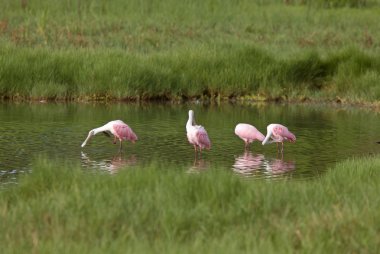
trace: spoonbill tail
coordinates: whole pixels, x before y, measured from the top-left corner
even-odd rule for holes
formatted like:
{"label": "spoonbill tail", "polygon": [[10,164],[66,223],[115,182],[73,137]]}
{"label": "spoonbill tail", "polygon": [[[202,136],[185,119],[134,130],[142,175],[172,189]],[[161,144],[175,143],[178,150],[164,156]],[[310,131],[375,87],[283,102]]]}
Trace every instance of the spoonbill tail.
{"label": "spoonbill tail", "polygon": [[99,133],[103,133],[107,136],[111,137],[111,133],[114,137],[114,139],[113,143],[116,144],[116,140],[119,139],[120,143],[120,150],[122,147],[122,143],[123,139],[125,141],[129,140],[133,143],[138,139],[136,135],[130,127],[122,121],[120,120],[114,120],[116,121],[111,121],[108,123],[98,128],[97,128],[90,130],[88,135],[86,139],[82,144],[81,147],[84,147],[92,136],[94,136]]}
{"label": "spoonbill tail", "polygon": [[247,148],[250,143],[256,140],[260,141],[262,142],[265,138],[265,136],[253,126],[249,124],[241,123],[240,123],[236,125],[235,130],[235,134],[245,142],[245,149]]}
{"label": "spoonbill tail", "polygon": [[289,131],[288,128],[280,124],[271,124],[267,126],[267,134],[263,142],[262,141],[262,145],[273,143],[276,142],[278,147],[278,143],[281,143],[281,152],[283,152],[283,143],[284,141],[295,142],[296,138],[294,134]]}
{"label": "spoonbill tail", "polygon": [[211,143],[209,139],[208,135],[204,127],[199,125],[196,125],[194,118],[194,114],[193,110],[189,110],[189,117],[186,126],[187,136],[189,143],[193,145],[196,153],[199,149],[200,154],[204,148],[210,149],[211,147]]}

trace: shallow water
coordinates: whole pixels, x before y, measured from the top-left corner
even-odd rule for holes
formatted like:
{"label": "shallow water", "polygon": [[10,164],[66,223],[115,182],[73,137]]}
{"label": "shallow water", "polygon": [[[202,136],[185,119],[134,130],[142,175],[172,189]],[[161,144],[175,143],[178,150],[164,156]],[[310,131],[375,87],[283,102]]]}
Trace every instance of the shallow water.
{"label": "shallow water", "polygon": [[[114,173],[121,169],[126,170],[142,164],[148,164],[154,161],[170,165],[177,164],[178,168],[187,172],[200,172],[215,167],[230,170],[238,175],[256,178],[289,178],[304,179],[318,177],[337,162],[350,157],[378,153],[380,146],[374,142],[380,140],[380,119],[377,114],[368,110],[321,105],[317,106],[271,104],[267,105],[238,105],[224,104],[220,106],[145,104],[24,104],[0,103],[0,183],[1,187],[16,183],[19,174],[30,171],[32,160],[40,154],[53,158],[65,159],[81,164],[84,169]],[[297,143],[285,143],[283,155],[278,154],[275,144],[264,146],[257,142],[253,143],[248,151],[244,151],[244,144],[234,133],[234,126],[240,122],[254,124],[265,136],[267,123],[283,123],[297,136]],[[113,144],[111,139],[101,134],[94,137],[84,149],[80,146],[86,137],[89,130],[116,119],[124,120],[140,138],[136,144],[124,144],[123,151],[119,154],[118,145]],[[194,110],[197,123],[203,125],[207,130],[212,143],[212,149],[203,153],[202,158],[195,158],[193,147],[188,144],[185,132],[185,126],[187,119],[187,112],[190,108]]]}

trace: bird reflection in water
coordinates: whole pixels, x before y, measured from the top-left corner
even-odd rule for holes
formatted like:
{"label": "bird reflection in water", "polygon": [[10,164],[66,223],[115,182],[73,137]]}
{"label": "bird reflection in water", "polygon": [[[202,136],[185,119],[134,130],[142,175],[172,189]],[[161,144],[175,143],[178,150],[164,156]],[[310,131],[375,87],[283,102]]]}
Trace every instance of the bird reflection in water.
{"label": "bird reflection in water", "polygon": [[197,157],[199,156],[195,156],[194,159],[193,165],[191,166],[187,172],[190,173],[199,173],[206,170],[210,168],[210,162],[204,159],[200,158]]}
{"label": "bird reflection in water", "polygon": [[116,173],[122,168],[133,166],[137,164],[137,159],[135,155],[130,155],[124,154],[120,152],[115,155],[110,159],[106,159],[92,160],[83,152],[81,152],[81,158],[82,166],[93,169],[99,169],[104,170],[112,174]]}
{"label": "bird reflection in water", "polygon": [[246,150],[243,155],[236,157],[235,162],[233,165],[233,168],[234,172],[244,175],[252,175],[259,170],[263,168],[263,165],[265,161],[265,159],[264,155],[260,154],[256,154],[256,155],[251,152],[247,150]]}
{"label": "bird reflection in water", "polygon": [[281,159],[275,159],[268,161],[266,161],[265,166],[266,174],[270,176],[271,177],[276,177],[292,171],[295,170],[295,163],[292,161],[284,161],[282,157]]}
{"label": "bird reflection in water", "polygon": [[259,177],[276,177],[288,172],[295,170],[295,163],[291,161],[284,161],[283,158],[279,159],[279,158],[269,160],[265,159],[264,155],[260,154],[254,154],[251,152],[246,150],[243,155],[236,157],[235,162],[233,165],[233,171],[243,176],[252,177],[254,176]]}

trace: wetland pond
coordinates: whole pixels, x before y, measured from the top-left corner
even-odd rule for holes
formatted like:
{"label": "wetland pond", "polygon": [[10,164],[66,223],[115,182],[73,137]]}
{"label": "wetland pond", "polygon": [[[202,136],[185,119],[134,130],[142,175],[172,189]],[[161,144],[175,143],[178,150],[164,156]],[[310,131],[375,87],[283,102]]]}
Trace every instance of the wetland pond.
{"label": "wetland pond", "polygon": [[[212,105],[184,104],[177,105],[148,103],[144,104],[132,104],[118,103],[112,104],[44,103],[1,103],[0,108],[0,189],[17,183],[18,175],[30,172],[32,160],[41,154],[50,158],[68,160],[81,165],[85,171],[115,173],[119,170],[129,170],[135,167],[155,162],[171,165],[178,165],[178,169],[186,173],[192,172],[196,173],[215,168],[229,170],[238,176],[244,176],[252,178],[305,179],[319,177],[337,162],[348,158],[378,153],[380,146],[375,142],[380,140],[380,116],[369,109],[350,108],[327,105],[300,105],[278,104],[251,105],[231,104]],[[237,123],[250,123],[266,136],[266,126],[270,123],[282,123],[298,137],[296,143],[285,143],[283,156],[277,154],[276,144],[262,146],[260,142],[253,142],[248,151],[244,151],[244,143],[233,133]],[[90,130],[116,119],[123,120],[133,129],[139,139],[135,144],[123,143],[123,152],[119,153],[118,144],[114,145],[111,139],[99,134],[92,138],[85,148],[80,147]],[[201,158],[195,158],[193,148],[187,141],[185,128],[189,108],[194,110],[196,123],[205,126],[212,143],[212,149],[204,152]]]}

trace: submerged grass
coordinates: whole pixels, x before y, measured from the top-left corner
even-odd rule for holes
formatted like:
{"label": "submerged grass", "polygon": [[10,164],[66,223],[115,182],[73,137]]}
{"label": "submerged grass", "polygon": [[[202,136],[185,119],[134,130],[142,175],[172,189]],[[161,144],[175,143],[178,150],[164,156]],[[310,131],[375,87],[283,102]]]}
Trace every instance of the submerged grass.
{"label": "submerged grass", "polygon": [[307,98],[356,102],[366,101],[371,102],[379,100],[379,64],[380,34],[378,28],[378,16],[380,5],[379,0],[299,1],[233,1],[229,0],[183,1],[166,0],[154,2],[148,0],[127,2],[119,0],[108,2],[94,0],[37,2],[33,1],[5,1],[1,1],[0,25],[0,96],[5,99],[98,100],[119,100],[162,99],[169,100],[239,98],[260,100],[269,99],[303,99]]}
{"label": "submerged grass", "polygon": [[167,168],[154,164],[129,170],[122,170],[116,175],[92,174],[81,170],[78,166],[40,159],[35,163],[31,174],[23,176],[18,186],[0,193],[0,241],[3,253],[26,252],[74,252],[97,253],[154,252],[177,253],[211,252],[224,253],[248,252],[283,253],[303,252],[324,253],[329,252],[340,253],[355,252],[373,253],[380,243],[380,216],[377,210],[380,204],[379,189],[380,159],[372,157],[361,159],[352,159],[339,164],[320,179],[309,181],[245,181],[226,171],[215,168],[201,174],[186,174],[182,169],[175,166]]}

